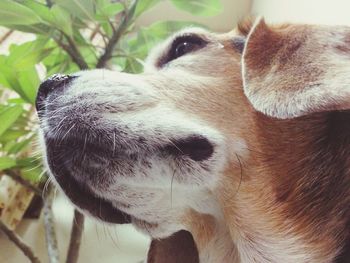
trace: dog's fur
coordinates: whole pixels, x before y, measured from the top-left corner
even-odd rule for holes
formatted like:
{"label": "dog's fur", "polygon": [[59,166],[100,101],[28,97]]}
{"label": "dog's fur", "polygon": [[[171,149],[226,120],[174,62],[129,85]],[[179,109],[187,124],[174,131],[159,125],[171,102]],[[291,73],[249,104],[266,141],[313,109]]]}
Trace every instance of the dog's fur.
{"label": "dog's fur", "polygon": [[[306,25],[267,26],[263,20],[258,19],[253,23],[247,23],[226,34],[214,34],[201,29],[191,28],[180,32],[163,43],[149,55],[144,74],[132,75],[104,70],[81,71],[65,88],[49,94],[40,113],[42,136],[45,142],[47,164],[53,177],[78,208],[105,221],[122,223],[123,213],[138,228],[157,240],[152,243],[148,261],[153,262],[188,262],[285,263],[306,262],[333,263],[346,250],[350,229],[350,112],[350,28]],[[204,41],[197,49],[169,62],[169,53],[174,39],[188,34],[196,35]]]}

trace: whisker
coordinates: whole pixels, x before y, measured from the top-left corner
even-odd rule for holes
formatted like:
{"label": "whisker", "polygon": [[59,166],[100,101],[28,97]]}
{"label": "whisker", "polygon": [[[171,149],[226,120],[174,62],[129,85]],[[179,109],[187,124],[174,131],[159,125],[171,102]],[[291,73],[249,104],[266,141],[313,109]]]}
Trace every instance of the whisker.
{"label": "whisker", "polygon": [[238,162],[239,163],[240,171],[240,179],[238,187],[235,195],[237,195],[239,191],[242,181],[243,177],[243,169],[241,161],[238,155],[239,154],[235,154]]}
{"label": "whisker", "polygon": [[117,248],[118,248],[118,246],[116,242],[113,237],[108,228],[107,227],[107,231],[108,235],[112,241],[113,245]]}
{"label": "whisker", "polygon": [[75,122],[68,130],[61,139],[62,142],[64,139],[69,133],[76,125]]}
{"label": "whisker", "polygon": [[179,148],[177,146],[172,140],[167,138],[167,139],[170,143],[171,144],[180,152],[183,154],[183,151]]}
{"label": "whisker", "polygon": [[64,116],[66,117],[63,117],[57,125],[51,130],[52,132],[56,130],[59,130],[60,126],[68,116]]}
{"label": "whisker", "polygon": [[170,194],[171,204],[171,209],[173,205],[173,181],[175,176],[176,170],[175,168],[171,179],[171,187],[170,192],[171,190]]}
{"label": "whisker", "polygon": [[98,230],[97,224],[95,222],[94,227],[95,225],[95,231],[97,238],[100,243],[100,240],[101,242],[100,237]]}
{"label": "whisker", "polygon": [[114,130],[113,132],[113,149],[112,156],[116,155],[115,154],[116,142],[116,135]]}
{"label": "whisker", "polygon": [[84,157],[84,151],[85,153],[87,141],[88,133],[85,133],[84,142],[83,148],[82,150],[82,154]]}

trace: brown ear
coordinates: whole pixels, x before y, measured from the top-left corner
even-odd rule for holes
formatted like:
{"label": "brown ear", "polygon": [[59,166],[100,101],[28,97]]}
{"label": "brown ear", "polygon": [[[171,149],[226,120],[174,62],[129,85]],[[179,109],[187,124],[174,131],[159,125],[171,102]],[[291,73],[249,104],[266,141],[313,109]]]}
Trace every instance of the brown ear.
{"label": "brown ear", "polygon": [[148,255],[147,263],[199,263],[199,261],[197,249],[191,234],[186,231],[180,231],[165,239],[157,240],[152,240]]}
{"label": "brown ear", "polygon": [[278,27],[268,27],[262,18],[256,20],[247,37],[242,57],[242,70],[244,90],[245,94],[256,110],[260,111],[270,116],[280,118],[292,118],[316,112],[349,109],[350,105],[350,27],[331,26],[299,25],[285,25]]}

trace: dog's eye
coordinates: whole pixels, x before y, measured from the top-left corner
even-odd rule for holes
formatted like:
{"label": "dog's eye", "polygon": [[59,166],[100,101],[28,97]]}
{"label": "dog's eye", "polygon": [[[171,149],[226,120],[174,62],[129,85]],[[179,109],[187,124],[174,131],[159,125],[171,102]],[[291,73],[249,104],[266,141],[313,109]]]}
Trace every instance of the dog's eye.
{"label": "dog's eye", "polygon": [[204,40],[197,36],[189,35],[191,36],[182,36],[177,38],[173,43],[170,52],[168,61],[174,60],[184,55],[197,50],[203,47],[206,43]]}

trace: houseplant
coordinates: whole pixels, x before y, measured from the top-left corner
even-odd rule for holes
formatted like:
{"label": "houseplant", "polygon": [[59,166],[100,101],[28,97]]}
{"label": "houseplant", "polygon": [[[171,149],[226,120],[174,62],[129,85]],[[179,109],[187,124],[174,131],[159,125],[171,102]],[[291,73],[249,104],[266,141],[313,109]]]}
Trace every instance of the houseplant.
{"label": "houseplant", "polygon": [[[52,0],[0,0],[0,25],[8,29],[8,34],[17,31],[32,34],[33,40],[18,45],[12,44],[7,55],[0,55],[0,180],[2,175],[6,175],[19,182],[33,193],[43,197],[44,203],[44,215],[49,256],[51,262],[58,262],[58,255],[53,224],[53,217],[51,209],[52,195],[49,190],[43,195],[43,187],[48,180],[41,161],[40,152],[36,154],[37,122],[34,105],[37,89],[41,80],[55,73],[61,73],[66,74],[84,69],[103,68],[110,68],[131,73],[138,73],[142,71],[142,62],[150,48],[173,32],[192,23],[175,21],[161,21],[148,26],[139,28],[135,26],[135,22],[142,14],[163,0]],[[217,15],[221,11],[222,7],[219,0],[166,0],[179,9],[194,15],[207,16]],[[66,262],[76,262],[78,255],[79,242],[83,227],[84,217],[76,210],[70,245]],[[19,246],[32,262],[40,262],[32,250],[5,224],[1,223],[1,230],[9,236],[11,240]]]}

